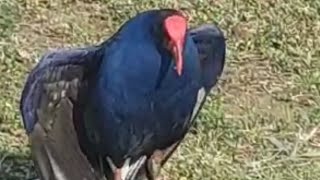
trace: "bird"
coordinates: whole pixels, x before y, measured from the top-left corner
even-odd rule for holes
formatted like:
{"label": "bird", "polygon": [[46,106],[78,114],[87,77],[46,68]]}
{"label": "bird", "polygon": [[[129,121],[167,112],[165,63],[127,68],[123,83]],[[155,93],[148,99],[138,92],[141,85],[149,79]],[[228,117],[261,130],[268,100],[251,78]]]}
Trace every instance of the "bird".
{"label": "bird", "polygon": [[88,179],[138,180],[140,179],[153,180],[157,178],[162,167],[180,144],[192,126],[205,101],[211,90],[216,84],[224,69],[226,46],[225,38],[220,28],[212,24],[206,24],[193,28],[189,28],[187,19],[180,10],[172,9],[153,9],[141,12],[124,23],[110,38],[99,44],[86,47],[54,50],[48,52],[41,57],[39,62],[29,73],[21,94],[20,107],[23,123],[31,145],[32,155],[40,178],[44,180],[65,179],[69,180]]}

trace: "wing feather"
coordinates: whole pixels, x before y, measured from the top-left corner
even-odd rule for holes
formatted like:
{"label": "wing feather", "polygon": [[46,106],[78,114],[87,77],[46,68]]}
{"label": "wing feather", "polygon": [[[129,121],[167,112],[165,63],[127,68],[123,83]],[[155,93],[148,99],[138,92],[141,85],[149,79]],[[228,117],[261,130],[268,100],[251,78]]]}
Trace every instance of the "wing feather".
{"label": "wing feather", "polygon": [[28,78],[22,93],[20,108],[22,115],[24,124],[30,139],[32,152],[41,178],[45,180],[57,179],[62,180],[66,179],[70,180],[85,179],[103,179],[99,171],[92,170],[94,168],[80,148],[78,136],[74,122],[74,115],[77,110],[76,106],[81,103],[80,97],[87,96],[82,92],[86,91],[88,82],[97,70],[101,57],[99,49],[95,48],[56,51],[46,54],[37,66],[33,69]]}

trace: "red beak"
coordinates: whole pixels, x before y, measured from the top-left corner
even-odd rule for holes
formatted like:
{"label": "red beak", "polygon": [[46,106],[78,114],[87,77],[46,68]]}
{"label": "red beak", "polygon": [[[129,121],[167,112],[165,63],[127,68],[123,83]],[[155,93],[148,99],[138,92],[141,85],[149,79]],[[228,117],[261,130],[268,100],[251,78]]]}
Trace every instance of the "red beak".
{"label": "red beak", "polygon": [[178,42],[174,42],[173,45],[172,49],[175,60],[175,68],[177,72],[178,75],[181,76],[183,67],[183,58],[182,53],[183,49],[182,46],[183,48],[183,43],[179,41]]}
{"label": "red beak", "polygon": [[168,17],[164,20],[164,26],[166,30],[168,35],[168,39],[170,40],[170,47],[173,55],[175,59],[176,70],[178,75],[181,76],[183,68],[183,55],[182,57],[184,40],[186,34],[187,26],[187,22],[186,18],[181,15],[175,14]]}

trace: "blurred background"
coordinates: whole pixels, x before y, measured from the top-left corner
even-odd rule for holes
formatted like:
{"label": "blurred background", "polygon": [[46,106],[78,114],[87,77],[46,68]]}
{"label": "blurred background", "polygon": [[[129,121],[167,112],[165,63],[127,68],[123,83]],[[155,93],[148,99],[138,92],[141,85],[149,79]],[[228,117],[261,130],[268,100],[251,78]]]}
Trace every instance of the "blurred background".
{"label": "blurred background", "polygon": [[20,180],[36,177],[30,155],[28,140],[23,129],[18,109],[21,90],[27,74],[44,52],[51,48],[66,47],[78,47],[101,42],[109,37],[125,21],[140,11],[152,8],[174,7],[183,9],[189,16],[192,26],[203,23],[215,23],[221,27],[227,39],[227,64],[218,86],[213,92],[199,118],[195,133],[189,134],[183,144],[176,152],[162,172],[163,179],[198,180],[314,180],[320,178],[320,1],[315,0],[164,0],[6,0],[0,0],[0,180]]}

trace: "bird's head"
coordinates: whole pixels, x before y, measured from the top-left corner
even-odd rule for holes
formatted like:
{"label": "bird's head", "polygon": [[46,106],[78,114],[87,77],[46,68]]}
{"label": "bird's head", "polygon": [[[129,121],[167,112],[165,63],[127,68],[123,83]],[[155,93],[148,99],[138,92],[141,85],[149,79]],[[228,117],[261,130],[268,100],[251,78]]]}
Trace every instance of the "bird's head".
{"label": "bird's head", "polygon": [[163,10],[159,11],[158,17],[160,21],[160,22],[155,23],[154,32],[159,39],[161,43],[161,45],[165,47],[170,53],[172,55],[175,62],[175,67],[178,75],[182,75],[184,57],[183,59],[183,52],[187,31],[187,20],[185,16],[183,16],[181,12],[175,10],[167,9],[168,10]]}
{"label": "bird's head", "polygon": [[158,48],[163,49],[169,52],[174,60],[176,70],[179,76],[182,74],[183,66],[183,51],[186,37],[187,33],[187,18],[180,11],[172,9],[157,9],[155,10],[150,10],[139,13],[124,24],[119,30],[119,35],[125,36],[124,39],[128,39],[132,42],[144,42],[148,41],[154,43]]}

